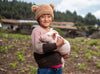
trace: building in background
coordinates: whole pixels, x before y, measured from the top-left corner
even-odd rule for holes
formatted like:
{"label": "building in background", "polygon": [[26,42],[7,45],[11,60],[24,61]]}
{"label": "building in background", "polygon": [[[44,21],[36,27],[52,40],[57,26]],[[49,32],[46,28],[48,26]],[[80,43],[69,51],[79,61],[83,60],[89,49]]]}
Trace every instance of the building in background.
{"label": "building in background", "polygon": [[71,38],[75,37],[77,29],[78,28],[74,27],[74,23],[72,22],[53,22],[52,21],[51,26],[54,27],[61,29],[64,33],[64,36],[67,37],[71,37]]}
{"label": "building in background", "polygon": [[74,23],[72,22],[52,22],[51,25],[55,25],[62,26],[70,27],[74,26]]}
{"label": "building in background", "polygon": [[[1,19],[2,23],[2,28],[5,29],[10,29],[16,32],[18,32],[24,34],[31,34],[32,30],[36,27],[38,26],[38,22],[34,20],[21,20],[7,19]],[[64,36],[70,37],[74,37],[75,33],[77,29],[78,28],[74,27],[73,28],[74,24],[73,22],[52,22],[51,25],[53,27],[61,29],[64,33]]]}
{"label": "building in background", "polygon": [[32,30],[32,27],[31,29],[32,25],[34,25],[38,24],[37,21],[33,20],[21,20],[7,19],[1,19],[2,23],[2,28],[5,29],[10,29],[16,32],[19,32],[25,34],[30,34]]}

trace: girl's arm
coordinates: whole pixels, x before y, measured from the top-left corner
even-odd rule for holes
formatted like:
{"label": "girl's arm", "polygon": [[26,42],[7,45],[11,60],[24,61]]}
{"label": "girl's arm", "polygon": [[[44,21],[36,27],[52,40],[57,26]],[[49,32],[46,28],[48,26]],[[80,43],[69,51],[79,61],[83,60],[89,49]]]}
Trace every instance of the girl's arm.
{"label": "girl's arm", "polygon": [[43,52],[46,53],[54,51],[56,49],[57,49],[56,43],[46,43],[48,44],[43,44]]}
{"label": "girl's arm", "polygon": [[45,53],[52,52],[56,49],[57,49],[56,43],[45,43],[41,42],[40,37],[41,35],[39,31],[37,30],[33,30],[31,37],[32,37],[32,41],[34,52],[38,53],[39,54],[44,54]]}
{"label": "girl's arm", "polygon": [[64,44],[64,40],[60,37],[57,37],[57,43],[55,43],[43,44],[43,50],[45,53],[50,52],[52,52],[54,50],[58,48],[56,47],[59,47]]}

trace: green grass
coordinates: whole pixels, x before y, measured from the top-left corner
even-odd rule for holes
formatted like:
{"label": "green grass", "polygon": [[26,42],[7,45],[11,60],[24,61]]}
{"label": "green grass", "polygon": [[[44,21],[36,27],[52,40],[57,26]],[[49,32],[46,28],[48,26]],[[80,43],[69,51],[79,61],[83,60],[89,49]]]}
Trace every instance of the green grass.
{"label": "green grass", "polygon": [[90,44],[91,46],[95,45],[96,47],[98,44],[99,43],[95,40],[93,41],[91,41]]}
{"label": "green grass", "polygon": [[78,69],[80,69],[83,70],[81,69],[85,70],[85,64],[78,63],[77,68]]}
{"label": "green grass", "polygon": [[1,46],[1,52],[3,53],[7,53],[8,49],[7,51],[7,47],[5,47]]}
{"label": "green grass", "polygon": [[79,48],[77,46],[73,45],[70,46],[74,49],[74,50],[78,52]]}
{"label": "green grass", "polygon": [[15,68],[13,69],[17,68],[17,66],[18,62],[14,62],[16,63],[11,63],[9,64],[13,67],[11,68]]}
{"label": "green grass", "polygon": [[96,66],[100,68],[100,59],[98,62],[97,60],[97,65]]}
{"label": "green grass", "polygon": [[32,66],[30,66],[30,69],[34,72],[31,74],[37,74],[37,68]]}
{"label": "green grass", "polygon": [[17,53],[17,57],[19,61],[25,61],[25,56],[22,55],[22,52],[18,51]]}
{"label": "green grass", "polygon": [[74,52],[75,53],[71,53],[71,55],[73,58],[77,58],[78,56],[78,54]]}
{"label": "green grass", "polygon": [[91,59],[92,58],[90,53],[86,53],[86,55],[85,55],[89,62]]}
{"label": "green grass", "polygon": [[8,37],[17,39],[18,38],[25,38],[26,40],[31,38],[31,36],[30,35],[26,35],[16,34],[12,34],[0,33],[0,36],[1,34],[4,38],[8,38]]}

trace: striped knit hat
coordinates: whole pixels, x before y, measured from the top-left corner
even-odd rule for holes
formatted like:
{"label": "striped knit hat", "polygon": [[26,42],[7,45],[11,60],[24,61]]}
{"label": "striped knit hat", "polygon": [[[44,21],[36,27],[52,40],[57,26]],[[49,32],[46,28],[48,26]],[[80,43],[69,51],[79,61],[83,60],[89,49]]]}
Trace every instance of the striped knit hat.
{"label": "striped knit hat", "polygon": [[42,4],[38,6],[37,5],[33,5],[31,8],[32,10],[35,14],[35,18],[37,21],[39,17],[44,14],[50,14],[53,18],[54,16],[53,12],[54,8],[54,5],[53,4],[47,5],[49,4]]}

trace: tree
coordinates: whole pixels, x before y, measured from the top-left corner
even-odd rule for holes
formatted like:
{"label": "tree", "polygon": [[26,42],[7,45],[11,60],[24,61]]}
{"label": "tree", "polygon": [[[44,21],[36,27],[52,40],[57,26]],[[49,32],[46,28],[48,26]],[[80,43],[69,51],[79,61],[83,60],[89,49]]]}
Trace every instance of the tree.
{"label": "tree", "polygon": [[[12,0],[13,1],[5,0],[0,0],[1,1],[0,4],[0,15],[6,17],[8,19],[12,19],[10,18],[15,19],[33,19],[35,15],[36,14],[31,11],[31,6],[36,4],[33,2],[35,4],[29,3],[27,3],[22,1]],[[66,12],[54,11],[54,21],[65,22],[75,22],[73,23],[81,22],[77,24],[78,26],[78,24],[81,25],[80,23],[82,23],[84,26],[84,24],[89,25],[99,24],[100,26],[100,20],[98,19],[96,19],[96,17],[90,13],[88,13],[85,17],[84,19],[82,16],[76,14],[78,13],[75,11],[73,13],[68,10]]]}
{"label": "tree", "polygon": [[88,13],[85,17],[85,24],[88,25],[95,25],[97,21],[96,17],[90,13]]}
{"label": "tree", "polygon": [[1,3],[2,0],[0,0]]}

